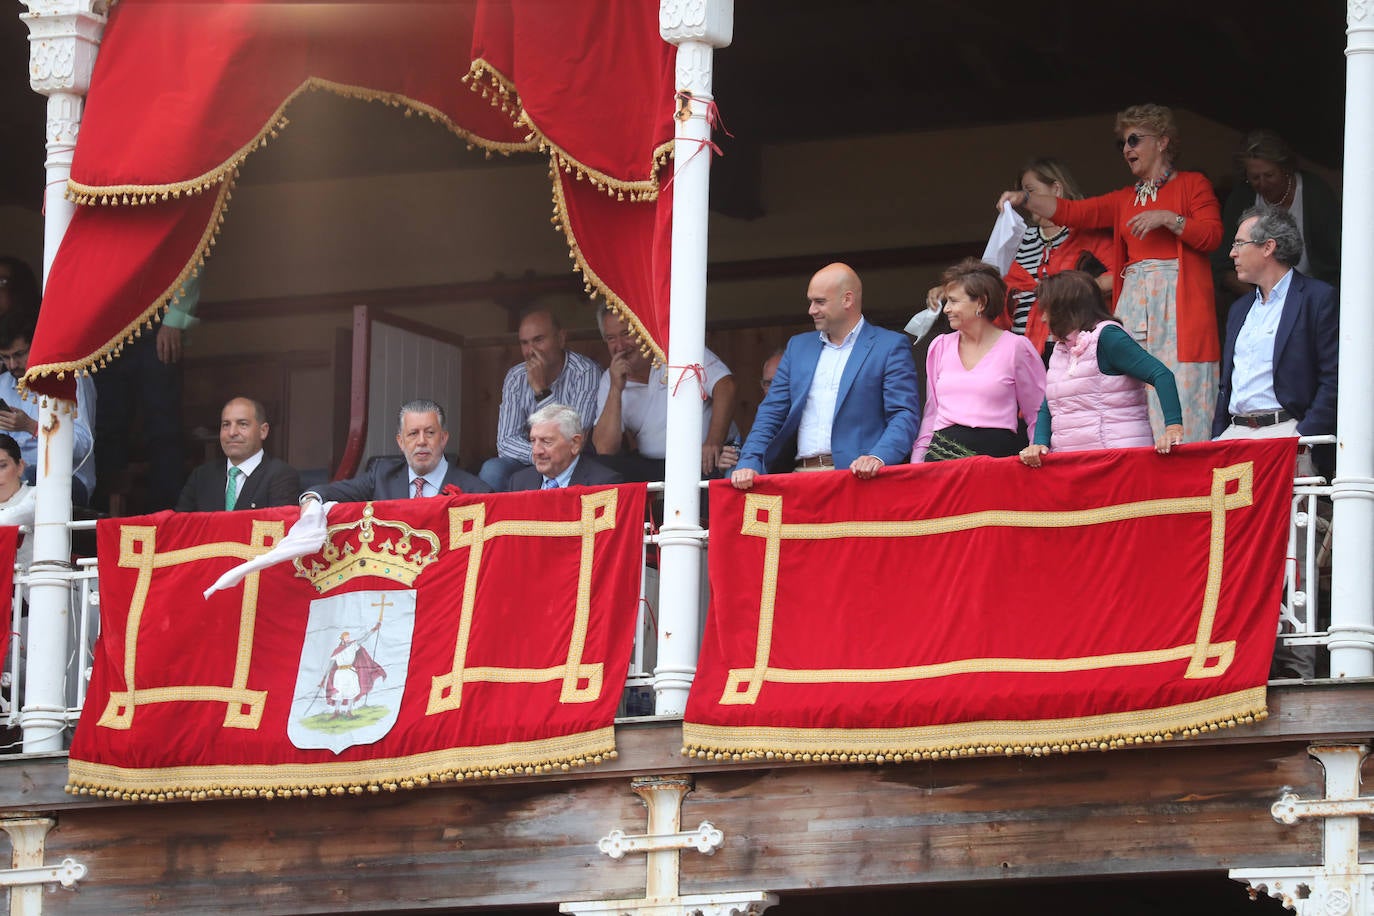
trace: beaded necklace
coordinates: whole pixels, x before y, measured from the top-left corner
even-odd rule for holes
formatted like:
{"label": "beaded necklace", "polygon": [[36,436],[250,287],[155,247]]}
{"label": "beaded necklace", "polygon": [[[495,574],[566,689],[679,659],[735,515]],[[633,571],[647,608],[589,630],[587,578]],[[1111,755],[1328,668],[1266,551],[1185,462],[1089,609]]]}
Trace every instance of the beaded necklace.
{"label": "beaded necklace", "polygon": [[1162,175],[1157,179],[1143,179],[1136,183],[1135,205],[1140,206],[1155,202],[1160,188],[1171,179],[1174,174],[1172,168],[1166,168]]}

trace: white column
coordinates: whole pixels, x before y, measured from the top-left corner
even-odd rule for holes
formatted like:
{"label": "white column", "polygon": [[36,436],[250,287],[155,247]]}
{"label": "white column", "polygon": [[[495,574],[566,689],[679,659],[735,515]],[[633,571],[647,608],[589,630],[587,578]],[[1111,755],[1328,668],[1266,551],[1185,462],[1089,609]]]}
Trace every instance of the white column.
{"label": "white column", "polygon": [[[681,828],[681,807],[683,799],[694,789],[691,777],[641,777],[632,781],[632,789],[642,800],[647,810],[647,835],[657,836],[677,833]],[[680,851],[676,848],[648,851],[646,873],[646,897],[651,899],[673,897],[679,894]]]}
{"label": "white column", "polygon": [[1305,800],[1286,790],[1271,808],[1274,819],[1283,824],[1295,825],[1305,820],[1322,820],[1323,842],[1322,863],[1310,866],[1234,869],[1229,872],[1231,878],[1248,884],[1252,900],[1263,894],[1276,898],[1300,916],[1368,916],[1374,911],[1374,898],[1371,894],[1374,865],[1360,864],[1360,819],[1374,816],[1374,798],[1360,796],[1361,768],[1368,751],[1366,745],[1311,745],[1308,752],[1322,764],[1326,781],[1323,799]]}
{"label": "white column", "polygon": [[[36,510],[24,692],[21,716],[25,752],[61,751],[64,747],[70,582],[66,574],[70,570],[71,468],[75,403],[48,399],[40,402]],[[48,98],[45,216],[44,281],[73,214],[73,205],[64,198],[83,107],[106,18],[107,0],[28,0],[29,12],[21,16],[29,28],[31,47],[30,76],[33,89]]]}
{"label": "white column", "polygon": [[685,850],[694,850],[700,854],[713,855],[724,842],[724,834],[708,822],[702,822],[695,831],[680,831],[682,800],[693,790],[693,779],[688,775],[635,777],[631,783],[632,790],[641,797],[648,811],[646,834],[630,836],[618,828],[599,841],[598,849],[615,860],[631,853],[645,853],[647,857],[646,892],[644,897],[560,903],[560,912],[569,916],[758,916],[778,902],[777,896],[767,891],[722,892],[684,896],[680,894],[680,855]]}
{"label": "white column", "polygon": [[20,17],[28,26],[30,33],[30,82],[35,91],[48,97],[46,184],[44,199],[45,231],[43,277],[45,282],[58,247],[72,218],[75,205],[64,197],[84,104],[102,32],[106,22],[107,0],[23,0],[31,10]]}
{"label": "white column", "polygon": [[1366,677],[1374,675],[1374,513],[1374,416],[1363,393],[1374,390],[1374,361],[1367,357],[1374,352],[1374,316],[1369,307],[1374,300],[1374,259],[1369,258],[1367,248],[1374,235],[1374,156],[1369,153],[1374,137],[1374,6],[1368,0],[1348,0],[1347,87],[1343,197],[1340,363],[1337,432],[1337,472],[1333,482],[1332,622],[1331,669],[1332,677]]}
{"label": "white column", "polygon": [[[13,849],[12,868],[31,868],[43,865],[45,837],[56,822],[49,818],[19,818],[0,821],[0,826],[9,836]],[[45,887],[41,884],[29,884],[10,888],[10,916],[39,916],[42,912],[42,906]]]}
{"label": "white column", "polygon": [[669,367],[671,396],[668,404],[664,521],[660,533],[660,606],[657,663],[655,671],[656,712],[661,715],[682,715],[695,671],[699,644],[700,586],[705,533],[700,526],[700,459],[702,436],[701,387],[691,378],[677,384],[683,368],[704,363],[708,206],[711,128],[706,117],[711,99],[713,49],[729,45],[733,30],[733,0],[660,0],[660,33],[664,40],[677,46],[676,81],[678,92],[689,92],[692,100],[680,103],[676,120],[673,199]]}

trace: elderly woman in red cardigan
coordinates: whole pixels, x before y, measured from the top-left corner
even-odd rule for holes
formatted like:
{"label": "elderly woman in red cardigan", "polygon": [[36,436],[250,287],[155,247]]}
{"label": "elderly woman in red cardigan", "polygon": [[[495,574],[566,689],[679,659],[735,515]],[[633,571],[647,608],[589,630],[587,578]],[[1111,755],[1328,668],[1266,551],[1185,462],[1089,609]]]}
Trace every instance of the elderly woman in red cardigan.
{"label": "elderly woman in red cardigan", "polygon": [[[1116,120],[1117,145],[1136,180],[1135,184],[1105,195],[1076,201],[1023,190],[1005,192],[997,206],[1010,202],[1058,224],[1079,228],[1103,228],[1112,230],[1116,265],[1125,266],[1115,290],[1115,312],[1127,332],[1175,374],[1182,404],[1185,440],[1202,442],[1210,438],[1210,417],[1215,408],[1220,351],[1215,316],[1211,266],[1207,254],[1219,245],[1222,233],[1221,210],[1209,181],[1200,173],[1175,171],[1174,162],[1178,149],[1178,131],[1170,109],[1155,105],[1137,105],[1118,113]],[[1156,403],[1151,401],[1151,423],[1157,437],[1165,426]]]}

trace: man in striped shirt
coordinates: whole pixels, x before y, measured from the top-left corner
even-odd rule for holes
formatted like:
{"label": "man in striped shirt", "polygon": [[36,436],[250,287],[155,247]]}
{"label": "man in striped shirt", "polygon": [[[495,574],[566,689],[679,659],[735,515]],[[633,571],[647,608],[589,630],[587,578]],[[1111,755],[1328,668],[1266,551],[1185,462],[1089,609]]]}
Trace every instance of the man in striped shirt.
{"label": "man in striped shirt", "polygon": [[596,417],[596,394],[602,371],[599,365],[588,357],[565,349],[566,335],[555,316],[547,310],[535,310],[525,314],[519,326],[518,337],[524,361],[512,367],[505,376],[498,419],[497,456],[486,461],[478,474],[496,492],[507,491],[510,477],[518,470],[533,465],[527,418],[541,407],[556,403],[566,405],[577,411],[585,429],[591,429]]}

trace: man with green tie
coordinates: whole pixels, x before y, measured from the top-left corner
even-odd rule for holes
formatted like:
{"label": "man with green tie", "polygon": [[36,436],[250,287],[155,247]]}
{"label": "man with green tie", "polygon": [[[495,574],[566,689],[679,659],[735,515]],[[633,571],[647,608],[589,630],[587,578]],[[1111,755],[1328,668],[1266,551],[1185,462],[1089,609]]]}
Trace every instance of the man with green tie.
{"label": "man with green tie", "polygon": [[176,511],[208,511],[253,509],[294,504],[301,488],[298,472],[285,462],[267,455],[262,446],[270,431],[265,407],[259,401],[237,396],[222,409],[219,438],[226,460],[206,462],[193,471],[183,489],[176,507]]}

